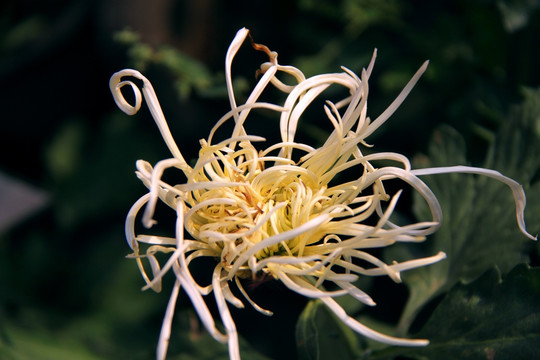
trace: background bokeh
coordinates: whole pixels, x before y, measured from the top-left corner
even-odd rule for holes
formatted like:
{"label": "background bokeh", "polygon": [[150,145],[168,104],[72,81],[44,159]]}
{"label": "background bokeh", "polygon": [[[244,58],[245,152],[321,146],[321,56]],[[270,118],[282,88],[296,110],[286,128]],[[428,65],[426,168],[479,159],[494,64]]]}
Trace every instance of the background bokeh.
{"label": "background bokeh", "polygon": [[[540,2],[532,0],[419,1],[377,0],[214,1],[74,0],[5,0],[0,6],[0,359],[152,359],[170,284],[161,295],[139,291],[143,283],[134,263],[124,258],[128,251],[123,232],[124,214],[145,189],[134,175],[136,160],[142,158],[152,163],[170,156],[145,106],[136,117],[128,117],[116,108],[107,85],[111,74],[126,67],[136,67],[152,81],[179,147],[188,160],[197,156],[198,140],[206,136],[213,123],[228,109],[223,70],[226,49],[239,28],[248,27],[255,40],[278,52],[280,63],[296,65],[308,75],[339,71],[342,65],[358,73],[367,65],[375,48],[379,51],[370,86],[369,114],[374,118],[385,109],[424,60],[431,60],[428,70],[398,112],[370,139],[379,149],[397,151],[411,157],[427,151],[433,130],[446,123],[461,133],[467,144],[467,158],[473,164],[484,159],[489,144],[511,106],[521,101],[524,89],[540,86]],[[276,311],[277,319],[260,319],[248,311],[239,325],[250,345],[244,358],[295,358],[294,324],[305,302],[275,284],[262,284],[253,295]],[[197,359],[227,357],[226,351],[198,330],[187,300],[182,296],[170,353],[172,359]],[[244,97],[255,82],[254,73],[265,56],[244,45],[233,68],[238,94]],[[384,321],[395,322],[407,296],[404,286],[392,285],[392,300],[399,304],[386,306],[382,294],[379,303],[385,313],[373,313]],[[301,136],[320,142],[323,125],[316,118],[301,128]],[[376,289],[384,288],[391,282],[383,279]],[[536,251],[531,251],[532,262],[536,262]]]}

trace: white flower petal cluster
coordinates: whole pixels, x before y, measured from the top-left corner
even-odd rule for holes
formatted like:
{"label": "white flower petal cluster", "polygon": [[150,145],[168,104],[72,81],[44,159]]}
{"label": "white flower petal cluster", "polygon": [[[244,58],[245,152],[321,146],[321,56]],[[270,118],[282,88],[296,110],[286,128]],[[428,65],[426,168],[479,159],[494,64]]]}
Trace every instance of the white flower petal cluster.
{"label": "white flower petal cluster", "polygon": [[[387,275],[399,283],[401,271],[432,264],[447,256],[441,252],[430,257],[388,264],[369,253],[369,249],[389,246],[397,242],[420,242],[438,229],[443,218],[438,199],[418,176],[450,172],[464,172],[487,175],[506,183],[513,191],[519,228],[527,235],[523,218],[525,195],[519,184],[495,171],[462,166],[413,170],[406,156],[387,152],[364,155],[361,148],[368,146],[365,139],[385,122],[403,101],[427,67],[425,62],[389,107],[373,121],[367,115],[368,82],[376,55],[359,76],[346,69],[339,73],[317,75],[307,79],[297,67],[278,65],[277,54],[264,46],[252,43],[255,49],[265,51],[271,60],[260,67],[261,77],[245,103],[238,106],[233,90],[231,72],[232,60],[250,32],[241,28],[231,44],[226,57],[226,80],[231,110],[218,121],[206,140],[202,139],[199,157],[194,166],[188,165],[174,141],[150,82],[136,70],[123,70],[111,76],[110,85],[116,104],[130,116],[138,111],[144,98],[173,157],[159,162],[153,167],[142,159],[137,162],[137,175],[150,191],[133,205],[126,220],[126,236],[147,287],[160,292],[163,274],[172,271],[176,278],[162,327],[157,353],[157,359],[165,359],[171,328],[171,323],[179,291],[182,286],[208,332],[217,340],[228,344],[230,359],[240,359],[237,331],[229,310],[229,305],[241,308],[246,301],[263,314],[273,314],[252,301],[239,279],[266,276],[280,281],[291,290],[310,298],[318,298],[351,329],[369,338],[392,345],[425,346],[428,340],[395,338],[372,330],[346,314],[334,298],[347,294],[370,306],[376,305],[370,296],[354,285],[359,276]],[[323,109],[333,129],[323,146],[315,147],[295,141],[297,127],[304,111],[331,85],[344,86],[349,96],[335,103],[327,101]],[[432,220],[400,226],[389,221],[401,192],[391,195],[385,191],[384,182],[391,179],[401,179],[422,196],[431,210]],[[153,213],[159,200],[177,212],[175,237],[135,234],[135,217],[144,208],[142,222],[148,229],[154,224]],[[265,138],[247,133],[244,125],[251,113],[260,109],[270,110],[279,116],[280,142],[264,147]],[[211,284],[199,284],[190,273],[190,263],[201,257],[216,258]],[[259,100],[263,91],[272,86],[287,95],[281,106]],[[203,298],[211,293],[215,298],[225,333],[219,331]],[[172,168],[179,170],[185,177],[185,183],[171,185],[162,180],[163,171]],[[233,133],[225,140],[215,142],[216,132],[227,122],[232,123]],[[135,105],[128,104],[120,89],[128,84],[135,93]],[[296,83],[288,86],[277,77],[287,73]],[[125,77],[133,77],[143,81],[142,93],[136,85]],[[356,178],[343,180],[340,175],[345,172],[357,174]],[[165,264],[158,261],[157,253],[169,255]],[[238,298],[230,287],[232,283],[244,299]],[[151,275],[143,265],[143,260],[150,262]],[[373,163],[384,163],[381,168]]]}

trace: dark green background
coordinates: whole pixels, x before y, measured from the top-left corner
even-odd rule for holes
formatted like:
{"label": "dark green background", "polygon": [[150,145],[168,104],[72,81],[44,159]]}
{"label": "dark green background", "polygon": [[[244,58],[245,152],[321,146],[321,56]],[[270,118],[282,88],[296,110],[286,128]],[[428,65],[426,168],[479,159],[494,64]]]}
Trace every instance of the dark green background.
{"label": "dark green background", "polygon": [[[180,149],[188,160],[197,156],[199,138],[206,137],[213,123],[229,108],[224,89],[223,65],[227,48],[239,27],[249,27],[255,40],[278,52],[280,63],[298,66],[308,75],[340,71],[341,64],[358,73],[368,62],[375,47],[379,54],[370,83],[369,115],[373,118],[380,114],[424,61],[430,59],[430,67],[398,112],[368,140],[379,150],[397,151],[411,157],[427,151],[433,131],[446,123],[462,134],[468,148],[463,156],[471,163],[481,165],[495,134],[510,112],[511,106],[522,101],[523,89],[540,86],[540,1],[421,1],[331,0],[265,1],[67,1],[7,0],[0,5],[0,172],[47,192],[50,200],[45,208],[0,232],[0,359],[151,359],[153,355],[171,283],[160,295],[139,290],[143,284],[134,263],[123,258],[129,251],[123,235],[124,216],[131,205],[145,190],[134,175],[135,161],[141,158],[153,163],[170,155],[145,107],[138,116],[129,118],[116,108],[107,85],[112,73],[126,67],[137,67],[152,81]],[[264,358],[257,351],[275,359],[296,359],[294,327],[305,300],[287,293],[279,284],[269,283],[255,288],[253,297],[276,312],[276,318],[268,320],[247,310],[237,314],[240,330],[255,350],[243,349],[244,358]],[[203,334],[189,333],[189,303],[182,294],[171,340],[170,358],[195,359],[227,357],[226,349]],[[369,316],[391,325],[397,323],[408,293],[406,287],[383,278],[369,284],[379,305]],[[265,56],[244,46],[233,69],[240,97],[255,83],[254,73]],[[300,131],[300,137],[320,141],[324,120],[314,116]],[[537,252],[531,245],[522,261],[537,264]],[[403,217],[412,216],[411,197],[404,196]],[[512,173],[520,181],[536,182],[538,172],[523,180],[518,169]],[[531,232],[539,229],[539,221],[529,214]]]}

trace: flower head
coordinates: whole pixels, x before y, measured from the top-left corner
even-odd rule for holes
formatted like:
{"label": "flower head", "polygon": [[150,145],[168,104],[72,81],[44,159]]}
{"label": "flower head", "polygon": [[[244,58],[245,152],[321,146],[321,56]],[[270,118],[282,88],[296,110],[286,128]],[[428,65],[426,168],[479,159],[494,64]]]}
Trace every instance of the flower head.
{"label": "flower head", "polygon": [[[130,210],[126,223],[126,237],[148,287],[160,292],[162,276],[172,270],[176,279],[163,324],[158,347],[158,359],[165,358],[175,304],[180,287],[184,288],[205,327],[216,340],[228,343],[230,359],[239,359],[238,336],[228,306],[244,307],[243,300],[234,295],[230,287],[233,282],[246,301],[263,314],[273,314],[251,300],[239,279],[264,275],[280,281],[291,290],[311,298],[318,298],[346,324],[361,335],[389,344],[415,346],[427,345],[428,341],[396,338],[373,331],[347,315],[334,299],[347,293],[366,305],[376,305],[370,296],[354,285],[359,276],[388,275],[398,283],[402,271],[434,263],[445,258],[445,254],[441,252],[430,257],[388,264],[369,253],[369,249],[389,246],[397,242],[420,242],[438,229],[442,220],[442,212],[436,197],[418,176],[449,172],[467,172],[491,176],[507,184],[514,194],[519,227],[528,237],[523,220],[525,196],[520,185],[495,171],[461,166],[413,170],[406,156],[387,152],[364,154],[361,148],[369,146],[365,139],[388,119],[408,94],[427,67],[425,62],[389,107],[373,121],[367,115],[368,82],[374,64],[375,52],[369,66],[358,76],[344,67],[342,72],[318,75],[308,78],[296,67],[279,65],[276,53],[261,45],[252,43],[255,49],[265,51],[270,59],[260,67],[260,78],[245,104],[237,105],[232,85],[231,68],[233,59],[250,32],[242,28],[231,43],[226,58],[226,78],[231,110],[216,122],[207,139],[200,140],[201,148],[195,166],[188,165],[174,141],[151,85],[147,79],[135,70],[124,70],[112,75],[110,86],[117,105],[128,114],[137,113],[144,97],[173,157],[159,162],[153,167],[142,159],[137,162],[137,175],[149,190]],[[344,87],[349,95],[336,103],[326,101],[324,111],[333,129],[322,146],[316,147],[295,141],[297,126],[305,109],[331,85]],[[432,220],[400,226],[391,222],[390,218],[400,195],[386,193],[384,182],[391,179],[402,180],[422,196],[431,210]],[[174,237],[134,234],[135,217],[144,206],[143,223],[149,229],[154,223],[154,210],[160,200],[178,213]],[[279,116],[280,142],[266,146],[264,137],[249,134],[244,126],[250,115],[260,109],[267,109]],[[198,284],[190,274],[190,264],[201,256],[217,259],[210,284]],[[214,295],[226,333],[220,333],[202,297],[210,293]],[[286,100],[280,105],[260,101],[262,91],[272,86],[286,94]],[[185,177],[185,183],[171,185],[162,180],[163,171],[170,168],[178,169]],[[224,141],[213,140],[226,121],[232,123],[232,133]],[[119,89],[128,84],[135,93],[135,107],[125,101]],[[296,83],[287,85],[278,78],[281,73],[290,74]],[[121,79],[128,76],[143,80],[142,94],[132,81]],[[159,263],[155,253],[169,254],[165,264]],[[355,178],[342,180],[339,175],[344,172],[357,174]],[[145,259],[149,261],[152,273],[148,274],[141,262]]]}

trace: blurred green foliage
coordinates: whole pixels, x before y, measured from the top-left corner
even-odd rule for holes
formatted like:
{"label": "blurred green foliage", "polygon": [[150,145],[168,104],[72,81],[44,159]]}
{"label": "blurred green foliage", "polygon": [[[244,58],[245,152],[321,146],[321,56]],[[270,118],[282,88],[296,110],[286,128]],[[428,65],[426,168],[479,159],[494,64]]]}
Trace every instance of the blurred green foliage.
{"label": "blurred green foliage", "polygon": [[212,79],[209,70],[202,64],[179,51],[167,45],[162,45],[159,49],[155,50],[150,46],[141,42],[137,33],[126,29],[115,34],[114,38],[120,43],[128,46],[127,53],[133,64],[133,67],[139,71],[143,72],[148,69],[149,64],[159,64],[167,68],[174,79],[174,85],[180,96],[180,100],[186,100],[189,96],[192,90],[203,93],[212,85]]}
{"label": "blurred green foliage", "polygon": [[[296,65],[308,75],[340,71],[340,65],[359,73],[377,47],[378,57],[370,83],[369,115],[373,118],[382,112],[425,59],[431,60],[428,71],[393,118],[368,140],[380,150],[391,150],[416,157],[416,166],[470,164],[491,167],[522,182],[528,195],[527,220],[530,232],[540,232],[540,174],[540,48],[536,45],[540,27],[540,3],[534,0],[380,1],[371,0],[243,2],[199,2],[200,8],[186,1],[172,1],[161,21],[143,26],[139,1],[123,7],[122,2],[8,0],[0,6],[0,65],[2,140],[0,170],[48,191],[55,199],[46,210],[0,233],[0,359],[153,359],[170,283],[161,295],[139,290],[143,283],[134,264],[123,257],[129,252],[123,236],[123,221],[128,208],[145,191],[134,175],[134,162],[141,157],[152,163],[169,156],[146,109],[136,118],[128,118],[115,107],[108,89],[109,75],[127,66],[143,71],[153,83],[173,132],[186,158],[197,156],[199,138],[205,137],[214,122],[228,109],[222,67],[227,46],[238,28],[249,27],[255,40],[280,53],[280,63]],[[538,270],[517,264],[525,262],[538,266],[539,250],[516,230],[512,200],[506,188],[488,180],[466,175],[442,176],[426,179],[441,201],[446,218],[442,229],[422,246],[391,248],[384,254],[389,260],[428,255],[443,249],[449,256],[445,262],[405,274],[403,286],[381,279],[362,279],[362,285],[380,305],[368,310],[344,298],[342,303],[350,314],[383,329],[395,329],[403,335],[431,337],[437,346],[416,351],[398,348],[383,349],[352,334],[316,302],[288,309],[274,283],[260,285],[258,290],[266,308],[281,310],[272,322],[260,328],[243,332],[243,359],[330,358],[336,346],[354,358],[387,358],[438,359],[442,348],[450,358],[459,358],[469,343],[467,325],[459,318],[445,324],[449,312],[462,311],[460,306],[475,296],[498,311],[497,315],[476,305],[465,310],[496,329],[514,320],[505,311],[520,306],[531,314],[538,314]],[[185,296],[181,296],[171,338],[170,359],[226,359],[227,350],[194,325],[193,313]],[[247,47],[241,50],[233,71],[240,97],[248,92],[263,56]],[[538,349],[538,333],[518,324],[513,327],[525,357]],[[405,219],[424,218],[425,209],[411,196],[404,196],[400,215]],[[308,114],[300,135],[320,140],[325,121]],[[486,338],[495,339],[498,360],[513,349],[498,341],[505,333],[487,331]],[[455,336],[457,347],[447,345],[436,330]],[[297,329],[288,325],[300,318]],[[245,309],[248,323],[254,315]],[[294,347],[296,330],[299,351]],[[259,344],[282,344],[265,348]]]}

